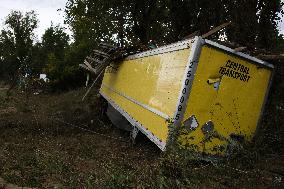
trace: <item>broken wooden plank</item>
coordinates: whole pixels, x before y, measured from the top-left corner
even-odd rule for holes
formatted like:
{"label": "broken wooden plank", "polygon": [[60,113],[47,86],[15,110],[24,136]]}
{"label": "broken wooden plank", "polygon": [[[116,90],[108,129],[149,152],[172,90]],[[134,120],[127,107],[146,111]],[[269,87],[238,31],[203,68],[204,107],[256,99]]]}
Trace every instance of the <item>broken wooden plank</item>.
{"label": "broken wooden plank", "polygon": [[100,43],[99,46],[106,48],[113,49],[118,48],[116,46],[105,43]]}
{"label": "broken wooden plank", "polygon": [[91,71],[92,69],[92,72],[96,73],[96,71],[85,59],[84,63]]}
{"label": "broken wooden plank", "polygon": [[242,52],[242,51],[247,49],[247,47],[238,47],[233,50],[236,52]]}
{"label": "broken wooden plank", "polygon": [[89,56],[87,56],[86,59],[87,60],[94,62],[95,60],[95,59]]}
{"label": "broken wooden plank", "polygon": [[183,39],[190,39],[196,36],[199,36],[200,35],[200,31],[198,30],[184,37]]}
{"label": "broken wooden plank", "polygon": [[99,55],[103,57],[108,58],[109,56],[110,55],[106,53],[98,50],[93,50],[94,54]]}
{"label": "broken wooden plank", "polygon": [[284,60],[284,54],[272,55],[268,55],[260,54],[262,55],[258,55],[257,58],[264,60]]}
{"label": "broken wooden plank", "polygon": [[96,71],[97,70],[93,69],[90,68],[84,64],[79,64],[79,68],[80,67],[92,73],[96,74],[95,70]]}
{"label": "broken wooden plank", "polygon": [[98,76],[96,78],[90,87],[85,94],[82,99],[82,101],[84,101],[87,95],[88,95],[95,84],[96,82],[102,74],[103,72],[104,74],[104,70],[102,70]]}
{"label": "broken wooden plank", "polygon": [[231,24],[231,22],[227,22],[227,23],[222,24],[214,28],[208,32],[202,35],[202,38],[206,38],[212,35],[226,27]]}
{"label": "broken wooden plank", "polygon": [[88,56],[87,58],[86,56],[86,59],[92,62],[94,62],[98,64],[102,64],[104,62],[98,59],[93,58]]}
{"label": "broken wooden plank", "polygon": [[233,42],[225,41],[218,41],[216,42],[224,46],[228,47],[232,49],[236,49],[242,45]]}
{"label": "broken wooden plank", "polygon": [[89,71],[91,71],[87,66],[83,64],[79,64],[79,68],[80,67]]}

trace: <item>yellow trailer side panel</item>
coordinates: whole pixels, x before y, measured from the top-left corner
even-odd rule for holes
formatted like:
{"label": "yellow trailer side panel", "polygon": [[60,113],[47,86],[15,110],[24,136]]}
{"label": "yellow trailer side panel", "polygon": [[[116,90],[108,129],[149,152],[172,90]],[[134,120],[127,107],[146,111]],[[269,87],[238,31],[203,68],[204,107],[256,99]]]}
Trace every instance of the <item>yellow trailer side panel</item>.
{"label": "yellow trailer side panel", "polygon": [[112,100],[121,107],[123,107],[123,110],[128,113],[131,117],[140,122],[145,128],[147,130],[150,132],[160,140],[165,143],[167,138],[168,132],[168,125],[167,121],[163,118],[153,113],[138,105],[133,104],[133,102],[132,102],[120,95],[116,93],[115,93],[107,88],[103,87],[102,89],[102,93]]}
{"label": "yellow trailer side panel", "polygon": [[181,86],[190,51],[188,47],[187,49],[179,50],[156,55],[130,60],[125,60],[116,68],[108,67],[105,73],[101,90],[102,95],[103,94],[113,101],[133,118],[138,121],[148,130],[158,137],[161,141],[166,142],[168,134],[168,123],[166,119],[150,111],[144,107],[146,106],[149,108],[166,115],[170,118],[174,116]]}
{"label": "yellow trailer side panel", "polygon": [[198,127],[191,130],[186,134],[181,136],[179,140],[185,146],[194,146],[197,150],[212,154],[222,154],[230,141],[232,136],[239,137],[244,137],[244,139],[249,140],[253,137],[261,112],[266,93],[271,77],[272,71],[266,67],[253,63],[248,60],[227,53],[219,49],[210,47],[205,45],[202,48],[197,69],[193,83],[184,117],[184,121],[194,115],[198,123]]}

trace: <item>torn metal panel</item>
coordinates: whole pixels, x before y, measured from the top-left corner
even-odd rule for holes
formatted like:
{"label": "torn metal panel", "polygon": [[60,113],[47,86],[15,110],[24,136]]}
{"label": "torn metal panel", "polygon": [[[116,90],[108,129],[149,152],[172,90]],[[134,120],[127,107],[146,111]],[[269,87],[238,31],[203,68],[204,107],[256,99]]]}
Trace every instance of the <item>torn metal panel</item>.
{"label": "torn metal panel", "polygon": [[183,122],[183,127],[184,125],[185,129],[190,130],[195,130],[199,125],[197,118],[196,119],[195,115],[192,115],[192,116]]}

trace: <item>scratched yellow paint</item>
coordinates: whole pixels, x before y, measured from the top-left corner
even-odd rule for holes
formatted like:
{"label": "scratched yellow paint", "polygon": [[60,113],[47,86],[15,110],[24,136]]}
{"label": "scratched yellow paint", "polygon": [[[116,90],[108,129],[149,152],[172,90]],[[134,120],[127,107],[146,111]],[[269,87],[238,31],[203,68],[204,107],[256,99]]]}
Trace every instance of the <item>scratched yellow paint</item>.
{"label": "scratched yellow paint", "polygon": [[[118,93],[121,93],[139,102],[157,110],[173,118],[175,112],[183,77],[185,72],[185,68],[188,60],[190,50],[189,48],[183,50],[175,51],[132,60],[125,60],[116,68],[109,67],[104,74],[103,84],[100,91],[107,96],[131,116],[138,121],[147,129],[164,142],[166,142],[168,134],[168,122],[163,118],[136,104],[130,101]],[[114,92],[108,88],[110,88],[117,92]]]}
{"label": "scratched yellow paint", "polygon": [[[184,117],[184,121],[194,114],[199,124],[199,126],[194,130],[189,132],[188,136],[181,136],[179,139],[183,145],[196,145],[196,150],[212,154],[221,154],[225,152],[218,150],[219,147],[226,146],[230,141],[230,135],[232,134],[242,136],[247,140],[251,140],[256,130],[256,128],[261,112],[262,107],[271,76],[271,70],[265,67],[262,67],[247,60],[228,54],[223,51],[207,46],[203,46],[200,57],[192,88],[187,105]],[[229,67],[231,62],[234,62],[247,68],[247,70],[243,69],[241,73],[248,72],[244,75],[250,76],[244,81],[228,76],[221,72],[221,67],[226,67],[228,62]],[[205,135],[201,129],[204,124],[209,121],[212,121],[214,125],[214,132],[218,137],[214,136],[208,141],[205,140]],[[217,81],[220,80],[219,90],[214,89],[213,81]]]}

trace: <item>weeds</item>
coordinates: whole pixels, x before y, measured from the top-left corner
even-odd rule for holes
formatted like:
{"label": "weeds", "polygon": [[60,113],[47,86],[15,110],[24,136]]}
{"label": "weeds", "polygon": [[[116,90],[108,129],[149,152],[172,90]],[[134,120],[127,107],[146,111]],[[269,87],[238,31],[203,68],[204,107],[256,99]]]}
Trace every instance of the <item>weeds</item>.
{"label": "weeds", "polygon": [[[79,90],[57,95],[56,94],[31,97],[28,105],[21,103],[21,95],[12,96],[8,102],[0,93],[0,107],[5,110],[9,107],[16,107],[17,111],[11,110],[12,119],[0,120],[0,174],[7,182],[23,186],[43,188],[162,188],[264,188],[283,188],[283,178],[281,170],[284,170],[282,156],[283,136],[283,99],[278,96],[283,97],[282,83],[279,79],[273,87],[272,98],[269,103],[261,129],[261,133],[256,134],[255,141],[249,144],[245,143],[230,150],[230,156],[222,159],[205,159],[202,155],[190,150],[183,150],[176,147],[168,148],[167,153],[161,153],[148,139],[143,138],[134,146],[127,145],[120,141],[112,140],[88,133],[54,122],[47,118],[51,116],[59,116],[70,122],[78,124],[83,123],[90,129],[108,135],[127,138],[128,134],[111,127],[105,118],[101,118],[100,102],[96,96],[88,96],[90,102],[81,102],[81,98],[85,91]],[[178,141],[174,140],[169,142],[174,144]],[[101,124],[99,120],[103,120],[105,124]],[[266,158],[266,154],[274,155]],[[173,131],[173,135],[178,134]]]}

